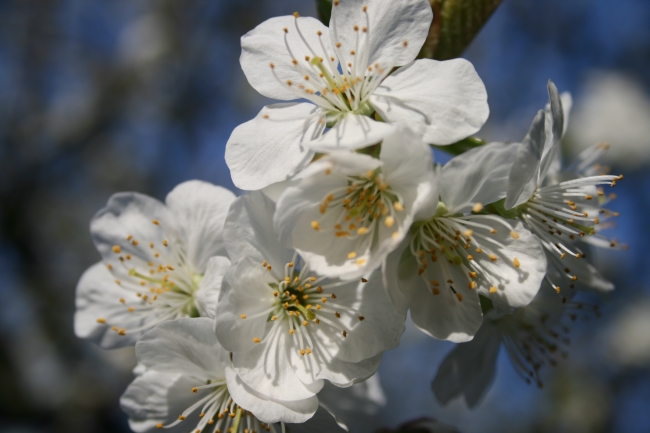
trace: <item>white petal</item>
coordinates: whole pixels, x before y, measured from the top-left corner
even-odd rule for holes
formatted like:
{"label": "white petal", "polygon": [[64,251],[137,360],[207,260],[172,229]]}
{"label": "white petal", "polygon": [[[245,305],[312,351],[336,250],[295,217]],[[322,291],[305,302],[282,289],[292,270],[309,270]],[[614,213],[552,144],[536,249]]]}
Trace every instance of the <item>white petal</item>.
{"label": "white petal", "polygon": [[[470,221],[493,226],[498,232],[493,234],[486,230],[473,227],[475,234],[480,233],[499,243],[484,241],[483,245],[490,248],[497,257],[496,261],[491,260],[486,253],[474,254],[474,259],[491,274],[489,281],[485,279],[478,282],[478,289],[480,293],[502,307],[518,308],[529,304],[538,292],[545,273],[547,263],[543,248],[535,236],[518,221],[504,220],[499,217],[471,216]],[[503,226],[494,223],[489,218],[498,219],[508,224]],[[497,287],[497,293],[488,293],[491,286]],[[512,236],[511,232],[516,233],[516,239]]]}
{"label": "white petal", "polygon": [[198,290],[194,293],[195,301],[201,317],[215,318],[216,310],[223,278],[231,264],[230,260],[225,257],[216,256],[209,260],[205,274],[199,286]]}
{"label": "white petal", "polygon": [[499,333],[496,327],[487,322],[479,331],[472,341],[457,345],[445,358],[441,364],[432,385],[435,396],[441,404],[445,405],[457,397],[464,396],[465,400],[470,408],[474,408],[487,391],[494,379],[496,368],[496,364],[501,342]]}
{"label": "white petal", "polygon": [[379,143],[388,135],[394,131],[394,127],[386,123],[376,121],[367,116],[351,113],[347,113],[335,126],[328,131],[320,138],[311,142],[307,143],[307,146],[316,151],[327,152],[358,149]]}
{"label": "white petal", "polygon": [[[294,100],[302,97],[294,86],[305,82],[304,77],[308,71],[313,71],[314,67],[306,60],[306,56],[313,57],[329,58],[334,55],[329,38],[329,29],[318,20],[310,17],[301,17],[297,19],[292,16],[273,17],[264,22],[241,38],[242,52],[240,62],[243,70],[251,86],[263,95],[273,99],[288,100]],[[323,66],[329,69],[329,62],[324,61]],[[292,86],[287,85],[287,80],[296,83]],[[298,65],[294,65],[293,60],[297,60]]]}
{"label": "white petal", "polygon": [[307,399],[288,402],[271,399],[255,391],[244,383],[232,368],[226,368],[226,377],[228,389],[235,403],[248,411],[253,413],[256,418],[261,421],[269,424],[278,422],[295,423],[303,423],[312,417],[318,408],[318,398],[314,396]]}
{"label": "white petal", "polygon": [[[402,256],[398,273],[400,288],[409,300],[412,320],[417,327],[434,338],[456,342],[470,341],[481,325],[483,319],[481,307],[477,293],[466,286],[467,278],[457,266],[448,265],[449,274],[444,275],[439,265],[429,266],[423,276],[418,276],[418,264],[408,248]],[[423,277],[428,281],[434,280],[439,282],[439,294],[434,295]],[[462,303],[457,297],[446,285],[449,278],[454,282],[454,288],[462,297]]]}
{"label": "white petal", "polygon": [[266,106],[254,119],[236,127],[226,145],[225,158],[234,183],[238,188],[246,190],[257,190],[274,183],[286,180],[309,163],[314,153],[300,142],[309,141],[319,136],[322,129],[318,129],[318,107],[308,103],[284,103]]}
{"label": "white petal", "polygon": [[223,225],[231,203],[235,200],[236,196],[230,191],[222,187],[199,181],[188,181],[177,186],[167,195],[166,200],[167,207],[173,214],[177,222],[177,228],[179,235],[185,239],[185,251],[188,265],[192,268],[192,272],[198,274],[204,274],[209,258],[218,255],[226,255],[225,247],[223,243]]}
{"label": "white petal", "polygon": [[546,177],[551,165],[557,173],[561,163],[560,144],[566,129],[564,115],[564,110],[561,97],[556,87],[553,82],[549,80],[547,88],[549,95],[549,102],[545,109],[545,133],[546,137],[541,165],[539,178],[540,182]]}
{"label": "white petal", "polygon": [[[297,375],[303,383],[317,383],[323,379],[328,381],[338,387],[348,387],[365,380],[372,376],[377,370],[381,361],[383,354],[380,354],[368,359],[357,362],[347,362],[337,359],[333,359],[327,363],[326,367],[316,371],[312,370],[308,355],[301,356],[299,353],[299,348],[297,344],[292,347],[290,354],[292,359],[292,364]],[[316,346],[313,350],[318,351],[320,347]]]}
{"label": "white petal", "polygon": [[433,156],[431,148],[425,143],[413,132],[405,128],[397,128],[394,133],[387,137],[382,144],[380,159],[383,163],[383,171],[385,175],[385,181],[390,185],[392,189],[400,193],[405,202],[413,211],[412,219],[421,220],[432,218],[437,208],[439,192],[439,182],[433,168]]}
{"label": "white petal", "polygon": [[488,204],[503,199],[506,195],[509,177],[517,147],[500,143],[490,143],[483,146],[473,149],[453,158],[442,168],[441,185],[441,194],[442,200],[452,214],[469,212],[475,203]]}
{"label": "white petal", "polygon": [[546,138],[545,131],[545,115],[543,110],[540,110],[536,116],[527,135],[521,144],[519,145],[509,178],[509,185],[505,204],[506,210],[526,202],[532,196],[537,186],[538,179],[544,143]]}
{"label": "white petal", "polygon": [[268,198],[275,202],[277,202],[279,198],[286,189],[292,186],[297,185],[298,181],[295,176],[294,178],[280,182],[274,183],[266,187],[261,190]]}
{"label": "white petal", "polygon": [[[189,390],[198,384],[196,379],[186,375],[163,373],[150,370],[133,380],[120,399],[120,406],[129,417],[129,424],[132,430],[138,433],[155,430],[158,423],[168,424],[176,420],[179,414],[201,398]],[[187,425],[196,425],[198,418],[197,414],[193,414],[183,423],[166,431],[176,433],[187,431]]]}
{"label": "white petal", "polygon": [[[229,351],[238,353],[248,351],[255,347],[254,338],[263,339],[266,333],[268,314],[256,318],[252,317],[271,307],[275,301],[271,288],[266,281],[268,271],[258,261],[245,257],[231,267],[225,276],[217,308],[215,331],[220,343]],[[242,313],[246,317],[242,319]]]}
{"label": "white petal", "polygon": [[385,261],[382,265],[383,278],[384,286],[390,299],[397,310],[400,314],[405,316],[407,314],[409,307],[409,300],[400,289],[400,282],[398,278],[398,272],[402,255],[409,245],[409,238],[406,238],[398,248],[390,254],[387,257]]}
{"label": "white petal", "polygon": [[[89,339],[106,349],[128,346],[132,346],[144,332],[128,332],[128,329],[138,328],[147,324],[153,325],[158,319],[157,315],[149,312],[128,312],[127,307],[118,300],[130,293],[116,283],[114,276],[110,273],[104,264],[100,262],[90,267],[82,276],[77,286],[76,293],[76,311],[74,321],[75,334],[81,338]],[[120,335],[111,329],[112,325],[127,329],[126,335]],[[98,319],[104,319],[105,323],[98,323]]]}
{"label": "white petal", "polygon": [[292,433],[339,433],[348,432],[349,430],[342,421],[337,418],[333,412],[328,409],[325,405],[321,403],[318,409],[313,417],[305,423],[291,425],[290,428]]}
{"label": "white petal", "polygon": [[[404,65],[415,59],[419,52],[428,34],[433,15],[429,2],[425,0],[376,1],[370,0],[345,0],[333,7],[330,25],[332,42],[333,46],[340,42],[343,47],[339,50],[346,57],[346,62],[360,61],[365,56],[369,57],[366,64],[362,64],[361,68],[378,63],[384,69]],[[358,52],[353,58],[349,53],[354,49]],[[363,6],[367,6],[367,12],[363,11]],[[358,26],[359,31],[354,30],[354,26]],[[362,32],[362,28],[366,28],[367,32]]]}
{"label": "white petal", "polygon": [[278,332],[267,342],[258,344],[251,350],[246,353],[233,353],[233,367],[243,381],[254,390],[273,399],[285,401],[294,401],[306,399],[316,395],[324,384],[320,380],[308,385],[302,382],[292,367],[288,351],[291,344],[289,340],[291,336],[286,332]]}
{"label": "white petal", "polygon": [[[357,293],[358,305],[357,309],[364,318],[353,329],[348,331],[348,336],[342,342],[337,358],[349,362],[358,362],[397,347],[401,336],[405,329],[405,315],[399,314],[390,300],[383,285],[381,272],[377,269],[367,279],[366,283],[358,283]],[[342,304],[341,296],[339,292],[337,300]]]}
{"label": "white petal", "polygon": [[229,353],[219,345],[213,331],[213,321],[207,318],[184,318],[158,324],[155,328],[145,334],[136,345],[136,354],[139,361],[150,369],[161,372],[170,373],[180,372],[202,378],[207,376],[217,378],[224,377],[224,369],[229,363]]}
{"label": "white petal", "polygon": [[284,265],[292,260],[294,251],[281,246],[273,226],[273,218],[276,207],[275,203],[261,192],[253,192],[238,198],[232,205],[224,227],[224,238],[229,256],[234,263],[246,257],[259,261],[260,266],[263,261],[267,261],[273,268],[284,276],[283,271]]}
{"label": "white petal", "polygon": [[[142,259],[145,263],[149,261],[159,262],[153,255],[155,251],[149,248],[148,243],[153,242],[159,247],[167,237],[173,243],[178,243],[177,222],[164,204],[153,198],[140,193],[116,193],[109,199],[107,206],[99,211],[93,218],[90,225],[91,235],[98,250],[106,262],[115,262],[116,255],[111,249],[116,245],[120,246],[123,257],[128,254]],[[126,238],[139,241],[137,245]],[[153,224],[153,220],[160,221],[159,225]],[[123,267],[115,267],[118,273]]]}
{"label": "white petal", "polygon": [[422,135],[427,143],[442,145],[450,144],[465,138],[478,131],[486,121],[489,113],[486,89],[471,63],[463,59],[456,59],[441,62],[427,59],[421,59],[401,68],[385,80],[370,98],[370,102],[386,122],[403,124]]}

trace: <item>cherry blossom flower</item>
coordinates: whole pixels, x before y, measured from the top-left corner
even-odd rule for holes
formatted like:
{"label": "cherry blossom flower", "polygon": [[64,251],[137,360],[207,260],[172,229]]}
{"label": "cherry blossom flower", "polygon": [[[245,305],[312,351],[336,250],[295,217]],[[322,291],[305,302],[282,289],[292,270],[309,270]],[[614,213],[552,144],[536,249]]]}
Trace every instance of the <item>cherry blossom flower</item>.
{"label": "cherry blossom flower", "polygon": [[136,352],[141,365],[139,373],[122,397],[120,402],[123,409],[129,416],[129,425],[137,433],[165,429],[174,432],[228,432],[235,433],[268,431],[272,432],[285,431],[284,426],[275,423],[305,423],[292,425],[291,432],[313,432],[325,428],[332,432],[346,431],[338,425],[336,420],[319,406],[317,397],[289,402],[273,400],[257,393],[243,383],[232,368],[229,353],[220,346],[213,331],[213,321],[207,318],[185,318],[159,324],[140,339],[136,346]]}
{"label": "cherry blossom flower", "polygon": [[148,196],[136,193],[119,193],[110,198],[106,207],[95,216],[91,223],[92,238],[102,257],[102,262],[95,264],[84,273],[77,286],[75,330],[78,337],[91,339],[105,348],[133,345],[142,334],[159,322],[184,317],[195,317],[214,308],[219,293],[206,291],[203,286],[223,273],[219,270],[229,265],[222,237],[223,225],[229,207],[235,198],[233,193],[223,188],[199,181],[190,181],[179,185],[169,193],[164,204]]}
{"label": "cherry blossom flower", "polygon": [[235,200],[225,224],[224,238],[229,255],[234,263],[223,278],[215,323],[217,337],[224,348],[233,353],[233,367],[243,382],[258,392],[275,399],[292,401],[305,399],[314,395],[322,388],[324,379],[343,387],[365,380],[374,374],[384,351],[396,347],[404,328],[405,316],[398,314],[384,290],[380,273],[376,272],[365,278],[351,282],[332,280],[316,274],[294,251],[283,247],[277,239],[272,220],[275,204],[260,192],[254,192]]}
{"label": "cherry blossom flower", "polygon": [[414,60],[426,38],[432,21],[431,5],[425,0],[403,0],[396,2],[365,0],[341,0],[333,2],[332,16],[329,28],[312,17],[286,16],[269,19],[242,37],[241,65],[251,85],[264,96],[285,101],[304,100],[308,102],[287,102],[267,106],[252,120],[235,129],[227,144],[226,159],[236,186],[243,189],[256,190],[294,175],[311,161],[313,152],[356,149],[379,143],[392,132],[396,124],[407,126],[417,132],[428,142],[444,145],[453,143],[474,133],[484,124],[489,112],[485,87],[471,64],[462,58],[442,62],[428,59]]}
{"label": "cherry blossom flower", "polygon": [[435,338],[459,342],[471,340],[483,321],[479,294],[492,301],[500,312],[528,305],[538,291],[546,270],[546,262],[543,250],[535,237],[518,221],[508,220],[496,215],[482,214],[484,203],[492,203],[504,195],[502,187],[510,169],[509,165],[498,164],[501,155],[499,146],[484,147],[473,150],[472,157],[463,154],[447,163],[439,173],[441,199],[432,217],[415,222],[409,236],[401,247],[388,257],[384,271],[391,295],[400,312],[410,308],[412,318],[417,327]]}
{"label": "cherry blossom flower", "polygon": [[337,152],[322,158],[314,163],[298,176],[301,180],[297,185],[288,188],[279,199],[275,222],[282,241],[296,249],[314,271],[323,275],[348,279],[358,278],[379,267],[389,253],[396,248],[407,234],[416,216],[425,217],[433,215],[418,215],[424,211],[433,209],[437,194],[430,147],[420,140],[418,136],[408,130],[399,130],[386,138],[382,144],[378,159],[368,155]]}

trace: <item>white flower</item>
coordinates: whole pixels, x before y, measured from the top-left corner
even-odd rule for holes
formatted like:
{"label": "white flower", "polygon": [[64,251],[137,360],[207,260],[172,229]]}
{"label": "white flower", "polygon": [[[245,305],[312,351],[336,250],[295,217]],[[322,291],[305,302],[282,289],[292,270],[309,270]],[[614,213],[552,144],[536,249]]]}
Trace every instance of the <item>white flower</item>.
{"label": "white flower", "polygon": [[223,188],[199,181],[190,181],[179,185],[169,193],[164,204],[153,198],[137,193],[119,193],[110,198],[106,206],[91,221],[91,233],[96,246],[102,256],[102,261],[88,269],[80,279],[77,288],[75,331],[79,337],[91,339],[105,348],[133,345],[143,333],[161,321],[206,314],[210,304],[214,306],[219,292],[204,292],[201,284],[219,276],[219,269],[230,263],[224,256],[226,252],[222,237],[223,225],[229,206],[235,198],[234,194]]}
{"label": "white flower", "polygon": [[289,402],[273,400],[259,394],[243,384],[232,368],[229,353],[220,346],[214,334],[212,320],[205,318],[186,318],[160,324],[143,336],[136,345],[136,353],[142,366],[140,373],[122,396],[120,403],[123,409],[129,416],[129,424],[134,432],[148,432],[157,429],[169,429],[173,432],[227,432],[234,433],[270,431],[275,432],[280,430],[274,423],[280,422],[303,423],[311,418],[306,424],[292,426],[291,432],[313,432],[315,428],[329,427],[331,431],[343,431],[329,414],[321,414],[317,397]]}
{"label": "white flower", "polygon": [[501,347],[503,346],[519,376],[527,383],[534,383],[542,388],[541,368],[546,365],[556,366],[560,358],[567,357],[566,346],[571,342],[567,336],[569,329],[565,323],[567,318],[574,322],[577,318],[585,319],[600,315],[597,307],[574,301],[565,297],[557,296],[554,292],[541,290],[536,297],[529,305],[518,310],[512,314],[499,317],[494,310],[486,313],[486,321],[472,341],[457,345],[446,357],[441,364],[432,385],[435,396],[443,405],[456,398],[463,396],[470,409],[477,405],[494,381],[497,358]]}
{"label": "white flower", "polygon": [[[432,21],[431,5],[425,0],[380,1],[376,0],[342,0],[334,2],[329,29],[314,18],[287,16],[269,19],[243,37],[241,65],[251,85],[264,96],[287,101],[305,99],[309,101],[277,104],[265,107],[256,118],[235,129],[227,144],[226,158],[234,183],[240,188],[250,190],[259,189],[292,176],[311,160],[313,150],[324,151],[355,149],[378,143],[393,130],[392,124],[406,125],[423,136],[425,141],[438,144],[449,144],[471,135],[483,125],[489,112],[485,87],[471,64],[462,58],[443,62],[425,59],[413,62],[426,38]],[[377,121],[370,117],[375,111],[386,123]],[[393,68],[405,66],[390,76]]]}
{"label": "white flower", "polygon": [[[559,279],[564,278],[572,289],[576,280],[586,288],[602,292],[613,290],[613,285],[602,277],[595,268],[585,260],[586,255],[575,243],[579,241],[602,247],[616,247],[614,243],[597,233],[603,218],[615,213],[601,207],[608,202],[601,185],[614,186],[623,176],[597,174],[600,170],[594,169],[594,162],[603,150],[603,146],[597,146],[584,152],[576,163],[567,170],[561,170],[560,145],[566,127],[565,119],[568,108],[564,109],[562,100],[554,84],[550,81],[548,87],[550,102],[546,109],[539,111],[526,138],[518,147],[509,177],[505,209],[518,218],[537,236],[545,249],[551,269],[547,281],[556,291],[560,291]],[[571,100],[565,97],[565,102]]]}
{"label": "white flower", "polygon": [[289,187],[279,199],[275,222],[282,241],[287,245],[292,245],[309,264],[310,268],[319,274],[348,279],[358,278],[379,267],[388,254],[398,246],[407,233],[415,217],[424,210],[434,209],[437,192],[430,148],[413,133],[407,130],[400,130],[387,137],[382,144],[378,160],[367,155],[336,152],[315,162],[297,176],[302,180],[294,187]]}
{"label": "white flower", "polygon": [[433,337],[458,342],[470,340],[482,324],[482,314],[479,294],[493,301],[498,309],[505,311],[527,305],[538,291],[547,267],[543,250],[534,236],[519,222],[507,220],[495,215],[477,215],[483,208],[482,203],[490,203],[499,199],[503,194],[503,179],[507,179],[510,166],[497,164],[502,156],[499,146],[485,146],[453,158],[440,172],[440,199],[434,216],[415,223],[406,242],[388,257],[385,273],[393,300],[402,312],[410,307],[412,320],[422,330]]}
{"label": "white flower", "polygon": [[372,376],[378,367],[383,351],[396,347],[404,330],[404,316],[398,314],[383,290],[380,276],[376,273],[361,281],[343,282],[326,279],[313,273],[294,251],[280,246],[271,222],[276,205],[259,191],[235,200],[225,224],[224,237],[228,252],[234,264],[224,277],[216,315],[216,334],[221,344],[233,354],[233,365],[243,382],[257,391],[272,398],[292,401],[308,398],[318,392],[326,379],[339,386],[348,386]]}

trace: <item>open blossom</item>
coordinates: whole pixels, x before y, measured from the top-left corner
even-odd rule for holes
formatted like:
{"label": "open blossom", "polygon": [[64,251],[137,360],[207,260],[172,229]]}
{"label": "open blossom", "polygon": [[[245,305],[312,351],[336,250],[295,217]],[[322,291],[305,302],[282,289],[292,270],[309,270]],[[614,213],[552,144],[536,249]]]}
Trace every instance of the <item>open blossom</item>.
{"label": "open blossom", "polygon": [[[471,135],[483,125],[489,112],[485,87],[471,64],[462,58],[443,62],[426,59],[414,61],[428,34],[432,19],[431,5],[425,0],[378,1],[374,0],[334,0],[329,29],[314,18],[287,16],[269,19],[243,37],[241,65],[251,85],[264,96],[285,101],[304,100],[309,101],[275,104],[264,108],[257,117],[235,129],[227,145],[226,158],[235,186],[250,190],[259,189],[292,176],[310,161],[314,150],[325,152],[361,148],[378,143],[392,131],[395,124],[404,125],[419,133],[428,143],[449,144]],[[377,121],[374,112],[387,123]],[[394,68],[404,66],[391,75]]]}
{"label": "open blossom", "polygon": [[311,397],[321,389],[325,378],[337,386],[348,386],[374,375],[384,351],[396,347],[403,332],[405,317],[397,313],[382,287],[380,274],[375,273],[362,280],[344,282],[319,276],[292,250],[282,247],[273,228],[272,217],[275,210],[275,204],[258,191],[235,200],[225,224],[224,237],[229,255],[234,263],[223,278],[215,324],[217,337],[224,348],[233,353],[233,367],[244,383],[260,393],[275,399],[293,401]]}
{"label": "open blossom", "polygon": [[603,216],[615,214],[601,207],[608,202],[602,186],[614,186],[623,176],[601,174],[593,165],[602,150],[602,145],[586,151],[570,170],[561,170],[559,146],[565,130],[566,111],[554,83],[549,82],[548,88],[550,101],[545,111],[540,110],[526,138],[519,146],[509,177],[505,209],[510,211],[525,224],[540,240],[545,249],[549,263],[552,267],[547,278],[548,283],[559,292],[563,279],[572,289],[576,281],[584,287],[603,292],[613,290],[613,285],[604,279],[593,266],[585,261],[585,254],[575,242],[580,241],[596,246],[613,247],[618,246],[597,233]]}
{"label": "open blossom", "polygon": [[546,262],[543,251],[535,237],[519,222],[505,219],[495,215],[475,214],[483,210],[483,203],[490,203],[500,198],[502,178],[507,178],[509,167],[495,164],[497,157],[491,149],[485,147],[474,150],[471,159],[464,154],[451,160],[439,173],[441,199],[433,216],[414,223],[411,233],[402,246],[388,257],[384,273],[394,301],[401,311],[410,308],[413,321],[422,330],[433,337],[458,342],[471,340],[481,325],[483,319],[479,294],[492,301],[501,312],[527,305],[538,291],[546,270]]}
{"label": "open blossom", "polygon": [[495,378],[497,358],[501,347],[503,347],[518,375],[527,383],[534,383],[542,388],[541,368],[545,366],[555,366],[559,361],[567,356],[567,347],[569,343],[567,320],[587,319],[600,314],[597,307],[579,302],[567,297],[557,296],[554,292],[541,290],[533,301],[527,306],[507,315],[497,315],[494,310],[486,313],[486,321],[472,341],[459,344],[446,357],[441,364],[432,385],[436,398],[443,404],[462,396],[470,408],[476,406],[488,390]]}
{"label": "open blossom", "polygon": [[106,207],[95,216],[91,223],[92,238],[102,257],[102,261],[88,269],[80,279],[77,288],[75,331],[79,337],[91,339],[106,348],[133,345],[142,334],[159,322],[184,317],[196,317],[215,304],[218,292],[206,292],[203,286],[218,276],[224,260],[225,250],[222,235],[224,221],[230,205],[235,198],[233,193],[223,188],[199,181],[191,181],[181,184],[168,194],[165,204],[148,196],[136,193],[119,193],[110,198]]}
{"label": "open blossom", "polygon": [[212,320],[205,318],[186,318],[159,324],[143,336],[136,345],[136,352],[142,367],[133,383],[129,386],[120,401],[122,408],[129,416],[129,423],[132,430],[139,433],[165,429],[172,432],[224,432],[237,433],[269,431],[274,432],[284,431],[284,425],[278,426],[277,422],[306,423],[292,425],[291,432],[311,433],[321,428],[328,428],[332,432],[343,432],[333,417],[320,408],[316,397],[290,402],[273,400],[257,393],[243,383],[232,368],[229,353],[220,346],[214,334]]}
{"label": "open blossom", "polygon": [[433,209],[437,193],[430,148],[413,133],[406,130],[399,130],[384,139],[378,159],[366,155],[337,152],[318,160],[297,176],[302,180],[295,186],[287,188],[278,201],[278,211],[275,217],[275,224],[283,242],[295,248],[315,272],[329,276],[350,279],[358,278],[379,267],[388,254],[398,246],[407,233],[414,219],[422,212]]}

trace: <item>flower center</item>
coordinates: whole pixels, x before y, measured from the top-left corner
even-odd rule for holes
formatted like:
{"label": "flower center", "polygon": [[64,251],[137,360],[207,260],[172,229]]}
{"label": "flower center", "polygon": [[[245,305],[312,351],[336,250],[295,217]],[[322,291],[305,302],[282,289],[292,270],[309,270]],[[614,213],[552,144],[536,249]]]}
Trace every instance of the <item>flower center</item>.
{"label": "flower center", "polygon": [[[175,427],[200,408],[198,416],[200,420],[192,432],[199,433],[209,428],[214,433],[250,433],[261,432],[262,430],[276,432],[274,426],[262,423],[251,413],[234,403],[227,388],[225,379],[218,380],[207,380],[205,384],[193,387],[190,392],[206,394],[180,414],[176,421],[166,425],[162,423],[157,424],[155,428],[164,429]],[[204,393],[205,389],[209,392]]]}
{"label": "flower center", "polygon": [[[397,213],[404,210],[403,200],[399,194],[391,189],[384,180],[380,169],[368,171],[365,176],[344,176],[347,181],[347,186],[335,189],[325,196],[320,206],[321,218],[310,223],[314,231],[324,231],[332,233],[336,238],[343,238],[352,240],[361,239],[348,254],[347,259],[356,261],[359,266],[365,264],[365,259],[356,257],[362,254],[375,239],[374,233],[380,229],[382,225],[388,229],[392,228],[397,221]],[[395,231],[391,236],[397,236],[399,232]],[[335,219],[330,215],[335,214]]]}
{"label": "flower center", "polygon": [[[501,277],[481,264],[479,259],[487,258],[491,263],[500,260],[499,248],[505,249],[506,247],[488,234],[497,234],[497,229],[493,226],[498,224],[509,230],[512,237],[516,240],[520,236],[497,217],[482,215],[468,217],[438,216],[427,222],[419,224],[411,241],[410,250],[418,263],[418,275],[426,282],[434,296],[439,295],[444,287],[453,292],[459,302],[463,302],[463,296],[453,285],[466,284],[469,289],[476,289],[478,281],[482,279],[488,283],[490,293],[496,293],[499,289]],[[460,281],[455,281],[453,275],[459,275],[452,270],[452,266],[460,270],[464,278]],[[442,280],[429,278],[429,271],[434,269],[436,275],[443,276]],[[521,265],[518,259],[514,258],[512,264],[517,269]]]}
{"label": "flower center", "polygon": [[[579,259],[584,257],[584,253],[574,245],[573,241],[586,236],[594,236],[594,240],[602,246],[617,247],[616,242],[612,242],[597,234],[595,226],[600,224],[600,214],[619,216],[618,213],[609,211],[599,206],[607,200],[601,185],[615,186],[616,182],[623,176],[602,175],[575,179],[544,187],[538,188],[529,201],[523,204],[518,210],[520,217],[540,240],[546,251],[549,262],[571,281],[570,288],[578,278],[561,261],[567,254]],[[547,281],[559,294],[560,286],[551,281],[550,277],[546,276]]]}
{"label": "flower center", "polygon": [[[194,273],[187,261],[183,246],[179,242],[167,240],[174,238],[165,236],[162,241],[156,242],[137,239],[130,234],[123,245],[113,245],[112,250],[115,260],[106,264],[110,272],[116,277],[115,282],[125,293],[119,300],[130,313],[150,315],[156,317],[140,327],[127,329],[116,323],[108,324],[106,318],[98,318],[97,322],[111,326],[112,330],[122,335],[147,329],[162,321],[185,317],[198,317],[199,314],[195,304],[194,295],[202,279],[202,275]],[[159,221],[153,220],[153,224],[162,228]]]}
{"label": "flower center", "polygon": [[266,316],[268,321],[275,323],[263,339],[256,337],[252,340],[256,343],[262,343],[273,339],[277,332],[283,330],[298,339],[299,354],[304,356],[311,354],[318,342],[314,338],[310,329],[314,326],[321,326],[330,328],[343,337],[347,337],[350,323],[359,322],[366,319],[356,309],[351,306],[339,303],[333,289],[341,286],[350,284],[350,282],[333,282],[323,277],[318,278],[310,273],[307,265],[303,262],[301,269],[296,269],[297,254],[294,253],[293,261],[286,264],[284,270],[285,278],[278,281],[270,273],[270,267],[265,260],[261,265],[269,270],[267,284],[272,294],[272,300],[269,308],[252,316],[240,315],[241,319],[252,319]]}
{"label": "flower center", "polygon": [[[298,82],[280,79],[275,72],[275,63],[269,63],[274,75],[281,84],[295,93],[297,97],[306,99],[322,108],[323,112],[315,114],[330,128],[348,112],[369,116],[374,113],[374,109],[368,101],[370,96],[392,70],[391,65],[369,64],[370,46],[369,38],[370,27],[366,5],[362,7],[364,22],[351,26],[355,36],[354,49],[344,48],[341,42],[334,43],[334,55],[329,54],[322,39],[323,33],[317,30],[318,46],[311,46],[300,28],[299,14],[295,13],[294,27],[283,27],[285,46],[293,67],[303,78]],[[306,52],[297,52],[288,39],[291,32],[296,32],[302,45],[300,49],[306,48]],[[335,22],[332,28],[335,40],[339,40]],[[403,46],[408,47],[408,41],[403,41]]]}

